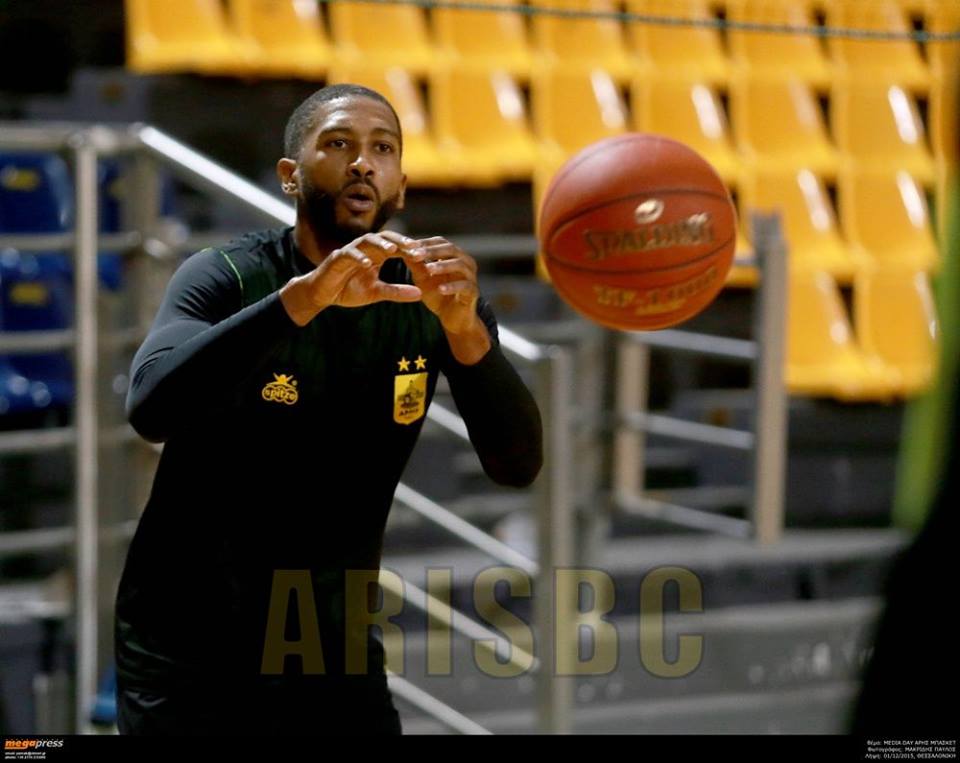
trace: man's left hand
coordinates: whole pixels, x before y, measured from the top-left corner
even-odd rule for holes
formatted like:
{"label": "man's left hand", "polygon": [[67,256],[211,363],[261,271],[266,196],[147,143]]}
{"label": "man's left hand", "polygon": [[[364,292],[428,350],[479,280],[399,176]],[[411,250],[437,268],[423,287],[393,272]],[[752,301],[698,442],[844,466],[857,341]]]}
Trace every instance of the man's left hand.
{"label": "man's left hand", "polygon": [[451,348],[460,362],[476,362],[490,347],[489,333],[477,313],[477,304],[480,294],[477,279],[477,264],[473,257],[445,238],[410,239],[388,231],[381,233],[397,243],[407,255],[403,258],[412,274],[414,283],[422,292],[421,302],[437,316],[451,343]]}

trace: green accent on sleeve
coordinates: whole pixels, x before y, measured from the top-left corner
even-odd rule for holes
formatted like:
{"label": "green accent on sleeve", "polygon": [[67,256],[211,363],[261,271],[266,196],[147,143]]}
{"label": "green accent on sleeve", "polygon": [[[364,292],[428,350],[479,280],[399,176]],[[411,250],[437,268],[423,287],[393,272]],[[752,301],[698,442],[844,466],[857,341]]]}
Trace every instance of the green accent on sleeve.
{"label": "green accent on sleeve", "polygon": [[220,253],[226,260],[237,277],[241,291],[241,296],[243,297],[244,286],[242,278],[238,270],[230,258],[226,253],[219,249]]}

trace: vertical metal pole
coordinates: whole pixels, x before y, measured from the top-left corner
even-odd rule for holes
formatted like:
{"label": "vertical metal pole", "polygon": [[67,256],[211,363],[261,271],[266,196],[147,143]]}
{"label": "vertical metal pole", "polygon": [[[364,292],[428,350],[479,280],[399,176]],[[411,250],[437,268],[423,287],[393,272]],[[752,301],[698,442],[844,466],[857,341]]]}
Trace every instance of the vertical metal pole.
{"label": "vertical metal pole", "polygon": [[539,725],[541,733],[569,733],[572,725],[572,678],[556,675],[556,627],[566,619],[556,602],[555,572],[558,568],[571,567],[573,559],[573,492],[571,482],[574,466],[572,462],[572,430],[570,413],[572,380],[572,363],[569,353],[560,347],[553,346],[548,349],[546,358],[537,363],[538,388],[544,423],[545,469],[538,482],[539,496],[537,514],[539,552],[538,561],[540,570],[535,593],[534,607],[538,638],[538,657],[541,665],[537,675],[537,690]]}
{"label": "vertical metal pole", "polygon": [[[646,411],[648,400],[650,350],[648,346],[638,342],[625,335],[620,335],[617,348],[616,395],[616,414],[618,419],[626,414]],[[618,421],[616,431],[614,447],[614,487],[616,496],[636,497],[644,490],[645,465],[645,433],[640,430],[635,430]]]}
{"label": "vertical metal pole", "polygon": [[[142,150],[136,154],[131,171],[128,216],[128,227],[139,232],[142,245],[129,261],[128,318],[135,327],[146,333],[154,318],[166,285],[176,266],[175,258],[162,262],[147,253],[148,247],[155,247],[160,232],[159,217],[161,206],[161,193],[157,161]],[[132,443],[132,470],[127,476],[131,481],[131,497],[130,509],[137,513],[126,518],[135,518],[146,503],[157,466],[158,454],[138,439]],[[133,359],[132,351],[129,360]]]}
{"label": "vertical metal pole", "polygon": [[77,649],[75,697],[75,725],[79,734],[85,729],[89,706],[95,696],[97,679],[98,629],[98,524],[97,511],[98,489],[98,441],[97,380],[98,376],[97,255],[98,210],[97,151],[88,134],[80,132],[70,141],[75,163],[76,237],[74,254],[76,343],[75,350],[76,396],[75,415],[76,442],[75,455],[76,481],[76,639]]}
{"label": "vertical metal pole", "polygon": [[785,329],[787,310],[787,252],[781,230],[779,216],[754,214],[752,220],[756,257],[761,274],[761,281],[756,298],[759,302],[754,311],[754,335],[759,347],[754,368],[754,382],[756,402],[752,517],[755,537],[760,544],[778,543],[782,535],[784,520],[784,493],[787,428],[787,397],[783,375],[786,336]]}
{"label": "vertical metal pole", "polygon": [[607,333],[598,327],[586,325],[577,343],[575,385],[578,394],[574,406],[577,413],[572,432],[575,445],[576,482],[574,486],[576,526],[576,564],[585,567],[602,566],[606,544],[610,534],[611,518],[609,502],[601,499],[602,462],[604,449],[601,425],[604,420],[604,393],[605,389]]}

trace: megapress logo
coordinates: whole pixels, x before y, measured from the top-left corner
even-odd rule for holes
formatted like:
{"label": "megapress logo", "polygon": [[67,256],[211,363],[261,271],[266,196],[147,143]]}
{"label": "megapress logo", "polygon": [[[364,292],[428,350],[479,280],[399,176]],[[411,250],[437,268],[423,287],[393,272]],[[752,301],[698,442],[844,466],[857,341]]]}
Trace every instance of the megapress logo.
{"label": "megapress logo", "polygon": [[46,760],[47,751],[63,748],[64,740],[60,738],[14,737],[4,739],[4,760]]}

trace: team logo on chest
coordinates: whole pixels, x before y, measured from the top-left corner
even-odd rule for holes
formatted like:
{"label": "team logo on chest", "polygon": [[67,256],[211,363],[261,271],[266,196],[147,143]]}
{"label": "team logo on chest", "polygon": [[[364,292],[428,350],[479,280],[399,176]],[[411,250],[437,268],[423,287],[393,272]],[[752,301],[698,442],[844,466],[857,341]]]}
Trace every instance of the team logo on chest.
{"label": "team logo on chest", "polygon": [[[423,417],[426,409],[427,386],[428,374],[426,367],[427,360],[418,354],[417,358],[411,361],[404,356],[397,362],[399,373],[395,376],[394,393],[394,422],[401,424],[410,424]],[[409,374],[411,363],[414,363],[414,372]]]}
{"label": "team logo on chest", "polygon": [[261,396],[264,400],[281,403],[288,405],[292,405],[296,403],[298,399],[297,382],[292,375],[273,373],[274,381],[267,383],[261,391]]}

